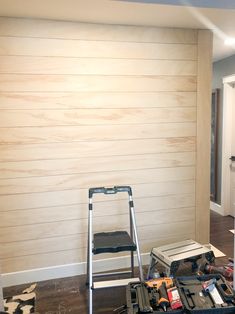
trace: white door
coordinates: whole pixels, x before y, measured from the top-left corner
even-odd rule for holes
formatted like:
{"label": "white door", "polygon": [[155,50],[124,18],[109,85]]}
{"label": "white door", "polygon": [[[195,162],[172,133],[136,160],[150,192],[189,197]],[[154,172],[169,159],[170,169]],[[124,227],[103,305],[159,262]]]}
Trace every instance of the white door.
{"label": "white door", "polygon": [[[230,215],[234,216],[235,218],[235,105],[234,101],[235,101],[235,96],[232,98],[234,99],[232,106],[232,129],[231,144],[231,148],[230,167]],[[235,88],[233,88],[234,94],[235,94]]]}
{"label": "white door", "polygon": [[222,163],[222,206],[224,215],[230,215],[235,217],[235,75],[227,77],[223,79],[224,84],[223,119],[223,140]]}

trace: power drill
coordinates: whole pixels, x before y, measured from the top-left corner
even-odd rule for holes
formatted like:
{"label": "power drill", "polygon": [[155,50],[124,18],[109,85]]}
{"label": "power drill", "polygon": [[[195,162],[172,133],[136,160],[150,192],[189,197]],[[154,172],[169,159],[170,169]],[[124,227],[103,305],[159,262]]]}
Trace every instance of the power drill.
{"label": "power drill", "polygon": [[212,265],[206,264],[204,267],[204,272],[207,274],[214,274],[218,273],[222,275],[228,280],[232,280],[233,278],[233,269],[229,267],[221,266],[217,266],[217,267]]}
{"label": "power drill", "polygon": [[159,298],[157,302],[158,306],[162,307],[163,311],[166,312],[167,310],[167,308],[170,304],[169,299],[168,301],[167,289],[173,286],[174,285],[173,282],[172,278],[166,277],[161,277],[159,278],[153,279],[145,282],[146,286],[150,288],[155,288],[157,291],[159,295]]}

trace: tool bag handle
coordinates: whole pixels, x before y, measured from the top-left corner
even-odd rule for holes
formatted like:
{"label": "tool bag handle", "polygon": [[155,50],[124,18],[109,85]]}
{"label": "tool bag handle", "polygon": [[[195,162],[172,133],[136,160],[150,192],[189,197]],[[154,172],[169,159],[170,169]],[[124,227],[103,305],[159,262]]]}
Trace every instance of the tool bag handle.
{"label": "tool bag handle", "polygon": [[130,197],[132,194],[132,190],[130,186],[115,186],[113,187],[107,188],[103,187],[91,188],[89,190],[89,198],[92,198],[93,194],[99,194],[97,193],[108,194],[116,194],[120,192],[127,192],[129,195]]}

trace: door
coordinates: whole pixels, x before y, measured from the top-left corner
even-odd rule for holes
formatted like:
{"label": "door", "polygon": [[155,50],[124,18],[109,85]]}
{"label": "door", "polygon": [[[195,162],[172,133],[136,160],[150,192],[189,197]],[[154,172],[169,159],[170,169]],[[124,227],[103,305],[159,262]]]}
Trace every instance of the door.
{"label": "door", "polygon": [[[234,218],[235,216],[235,102],[234,104],[235,99],[235,95],[234,95],[233,100],[234,99],[232,106],[232,128],[231,147],[230,168],[230,216],[231,214]],[[233,88],[233,91],[234,93],[235,94],[235,88]]]}
{"label": "door", "polygon": [[235,75],[227,77],[223,79],[224,84],[223,119],[223,140],[222,163],[222,201],[221,199],[224,215],[230,215],[235,217]]}

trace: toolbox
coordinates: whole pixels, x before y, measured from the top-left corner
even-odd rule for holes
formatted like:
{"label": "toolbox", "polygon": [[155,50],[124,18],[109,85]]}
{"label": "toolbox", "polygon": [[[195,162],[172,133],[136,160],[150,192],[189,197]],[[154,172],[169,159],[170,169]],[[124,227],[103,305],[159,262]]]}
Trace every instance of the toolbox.
{"label": "toolbox", "polygon": [[177,277],[173,279],[173,283],[180,297],[182,307],[175,310],[172,310],[170,306],[164,309],[157,305],[155,293],[156,293],[156,289],[146,286],[146,283],[136,282],[129,283],[126,289],[127,314],[158,313],[185,314],[230,314],[235,313],[235,296],[234,292],[221,274],[210,274],[210,275]]}

